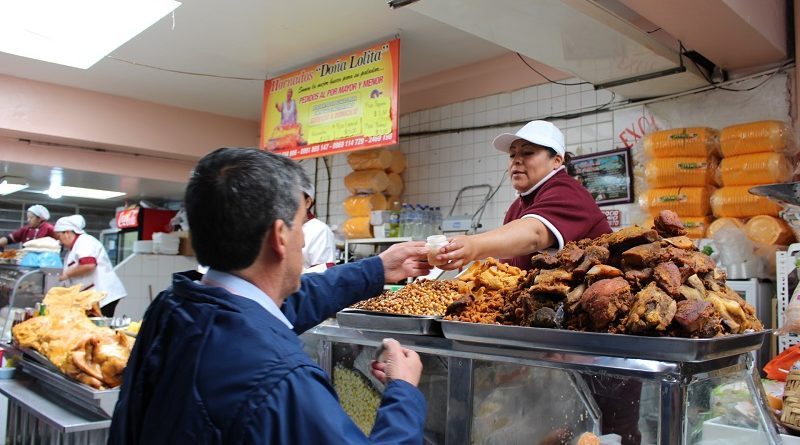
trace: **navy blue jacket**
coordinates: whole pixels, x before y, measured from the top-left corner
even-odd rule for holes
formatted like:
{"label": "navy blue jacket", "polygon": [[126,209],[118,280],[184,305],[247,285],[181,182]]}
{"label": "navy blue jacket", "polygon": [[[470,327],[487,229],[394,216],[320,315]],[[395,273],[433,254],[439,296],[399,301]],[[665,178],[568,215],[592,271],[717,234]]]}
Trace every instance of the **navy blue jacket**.
{"label": "navy blue jacket", "polygon": [[322,274],[303,274],[301,289],[287,298],[281,310],[294,326],[294,332],[254,301],[234,295],[223,289],[198,283],[199,274],[192,272],[174,274],[172,287],[161,293],[149,307],[129,360],[111,425],[109,444],[276,444],[421,444],[426,410],[424,398],[418,389],[403,381],[390,381],[386,387],[371,436],[367,438],[343,411],[327,374],[304,353],[302,343],[297,336],[342,308],[382,290],[383,267],[379,257],[337,266]]}

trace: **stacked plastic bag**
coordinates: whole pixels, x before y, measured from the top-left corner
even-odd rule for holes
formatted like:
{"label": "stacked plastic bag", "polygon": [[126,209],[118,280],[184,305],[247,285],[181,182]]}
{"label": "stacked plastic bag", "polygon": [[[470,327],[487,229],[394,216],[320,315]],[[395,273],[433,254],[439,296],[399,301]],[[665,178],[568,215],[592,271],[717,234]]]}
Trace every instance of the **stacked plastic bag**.
{"label": "stacked plastic bag", "polygon": [[721,129],[720,147],[723,158],[719,168],[719,181],[722,187],[711,196],[711,207],[715,216],[725,220],[720,226],[728,224],[741,227],[750,239],[759,243],[770,245],[787,245],[795,239],[793,233],[787,224],[778,217],[781,207],[770,199],[749,193],[750,188],[759,185],[788,182],[793,177],[793,168],[787,155],[790,151],[790,133],[785,122],[770,120],[738,124]]}
{"label": "stacked plastic bag", "polygon": [[19,264],[23,266],[34,267],[57,268],[64,267],[60,257],[61,243],[50,236],[31,240],[24,243],[22,249],[18,252]]}
{"label": "stacked plastic bag", "polygon": [[349,217],[343,225],[343,230],[347,238],[367,238],[372,236],[370,221],[371,212],[377,210],[387,210],[393,202],[400,200],[404,185],[400,175],[406,166],[405,156],[400,151],[383,149],[354,152],[347,156],[348,163],[354,171],[344,178],[345,186],[351,194],[343,203],[345,211]]}
{"label": "stacked plastic bag", "polygon": [[646,227],[652,225],[652,219],[662,210],[672,210],[679,214],[691,238],[703,238],[711,219],[710,197],[716,189],[715,175],[719,161],[719,134],[716,129],[705,127],[689,127],[659,131],[648,134],[642,142],[646,165],[644,175],[647,190],[639,195],[639,203],[651,218],[645,222]]}

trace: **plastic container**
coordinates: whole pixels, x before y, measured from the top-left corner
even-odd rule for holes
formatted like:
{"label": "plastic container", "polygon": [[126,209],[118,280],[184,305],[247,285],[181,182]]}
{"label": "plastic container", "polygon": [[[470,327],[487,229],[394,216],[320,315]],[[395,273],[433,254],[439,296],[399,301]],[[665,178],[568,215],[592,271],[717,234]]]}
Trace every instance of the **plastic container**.
{"label": "plastic container", "polygon": [[346,213],[351,217],[357,217],[370,216],[371,212],[375,210],[386,210],[388,206],[386,198],[381,193],[373,193],[371,194],[366,194],[352,195],[345,199],[343,205]]}
{"label": "plastic container", "polygon": [[713,157],[670,157],[668,158],[656,158],[649,161],[645,168],[645,178],[649,186],[655,188],[686,186],[702,186],[714,184],[714,179],[718,161]]}
{"label": "plastic container", "polygon": [[388,173],[388,184],[384,192],[388,195],[393,196],[397,196],[401,195],[404,186],[402,178],[399,174],[395,173]]}
{"label": "plastic container", "polygon": [[350,153],[347,157],[347,161],[351,168],[356,171],[361,170],[375,169],[384,170],[388,168],[392,163],[392,155],[388,150],[382,149],[375,149],[377,150],[359,151]]}
{"label": "plastic container", "polygon": [[388,151],[392,157],[389,167],[386,169],[387,173],[393,173],[400,174],[405,170],[406,166],[406,160],[405,156],[402,152],[395,150]]}
{"label": "plastic container", "polygon": [[721,162],[719,167],[721,182],[723,186],[768,184],[785,182],[791,179],[793,173],[791,165],[783,153],[765,152],[726,157]]}
{"label": "plastic container", "polygon": [[766,120],[733,125],[722,129],[720,136],[720,145],[722,156],[727,157],[760,152],[782,152],[786,149],[789,137],[787,127],[784,122],[775,120]]}
{"label": "plastic container", "polygon": [[707,228],[706,233],[706,238],[713,238],[715,233],[724,228],[729,227],[733,227],[743,229],[745,222],[743,219],[731,217],[721,217],[723,218],[718,218],[712,221]]}
{"label": "plastic container", "polygon": [[376,193],[383,192],[388,186],[389,180],[387,175],[383,170],[371,169],[365,170],[355,171],[345,176],[344,180],[346,188],[353,194],[362,193]]}
{"label": "plastic container", "polygon": [[366,217],[354,217],[347,220],[342,224],[342,229],[347,239],[364,238],[372,238],[372,227],[370,223],[370,217]]}
{"label": "plastic container", "polygon": [[440,249],[448,244],[447,236],[443,235],[432,235],[427,237],[426,246],[428,250],[428,263],[433,266],[439,266],[447,263],[445,261],[436,261],[436,255],[440,254]]}
{"label": "plastic container", "polygon": [[644,152],[647,157],[656,158],[688,156],[692,157],[708,157],[717,154],[719,142],[719,132],[713,128],[705,127],[689,127],[664,130],[650,133],[646,135],[643,141]]}
{"label": "plastic container", "polygon": [[715,188],[709,186],[705,187],[672,187],[651,189],[639,195],[639,204],[651,217],[656,217],[661,210],[671,210],[675,212],[682,218],[690,216],[702,217],[710,214],[710,207],[709,200]]}
{"label": "plastic container", "polygon": [[758,215],[749,219],[745,225],[744,230],[748,237],[754,241],[764,244],[773,245],[787,245],[794,241],[794,235],[790,227],[781,219],[768,215]]}
{"label": "plastic container", "polygon": [[778,216],[781,207],[768,198],[754,195],[749,193],[750,186],[732,186],[720,188],[711,195],[711,206],[713,214],[718,218],[725,217],[750,217],[758,215],[763,215]]}

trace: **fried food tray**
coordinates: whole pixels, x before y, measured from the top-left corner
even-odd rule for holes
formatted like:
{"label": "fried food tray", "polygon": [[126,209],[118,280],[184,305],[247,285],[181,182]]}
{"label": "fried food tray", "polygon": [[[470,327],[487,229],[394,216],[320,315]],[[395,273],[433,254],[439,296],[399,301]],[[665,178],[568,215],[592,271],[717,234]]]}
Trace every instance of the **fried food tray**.
{"label": "fried food tray", "polygon": [[440,324],[444,336],[449,339],[477,343],[524,348],[622,357],[626,358],[654,360],[673,362],[699,362],[746,353],[760,348],[765,338],[771,331],[767,330],[752,333],[731,335],[707,339],[698,339],[671,337],[653,337],[618,334],[583,332],[555,329],[484,324],[442,320]]}
{"label": "fried food tray", "polygon": [[363,330],[418,335],[442,336],[442,332],[439,323],[439,317],[429,316],[420,316],[396,314],[387,313],[354,309],[346,309],[337,313],[337,321],[339,326]]}
{"label": "fried food tray", "polygon": [[96,390],[88,386],[74,381],[57,371],[52,364],[48,365],[40,364],[38,359],[33,359],[30,350],[23,350],[23,359],[20,363],[24,372],[52,391],[55,395],[65,399],[84,409],[110,419],[119,396],[119,389]]}

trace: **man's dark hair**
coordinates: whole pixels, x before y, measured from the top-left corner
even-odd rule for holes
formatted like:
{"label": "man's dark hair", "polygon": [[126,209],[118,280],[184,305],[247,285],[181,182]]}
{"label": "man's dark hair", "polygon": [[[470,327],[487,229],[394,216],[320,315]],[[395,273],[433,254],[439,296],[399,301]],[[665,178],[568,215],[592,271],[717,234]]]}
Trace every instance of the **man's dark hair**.
{"label": "man's dark hair", "polygon": [[228,272],[246,268],[255,261],[265,237],[276,220],[281,220],[291,227],[300,202],[300,183],[308,180],[304,171],[297,163],[286,157],[255,149],[237,148],[220,148],[204,156],[195,167],[186,190],[185,203],[193,246],[199,263],[217,270]]}

